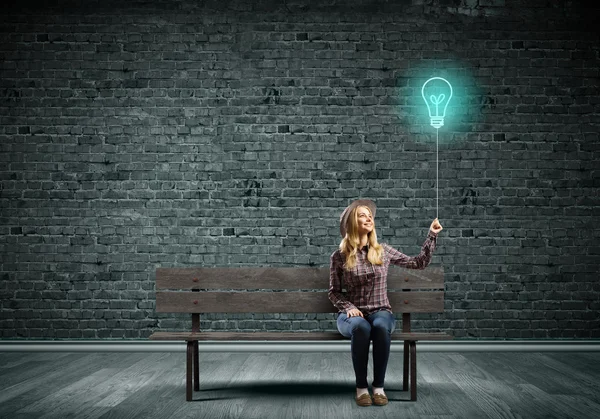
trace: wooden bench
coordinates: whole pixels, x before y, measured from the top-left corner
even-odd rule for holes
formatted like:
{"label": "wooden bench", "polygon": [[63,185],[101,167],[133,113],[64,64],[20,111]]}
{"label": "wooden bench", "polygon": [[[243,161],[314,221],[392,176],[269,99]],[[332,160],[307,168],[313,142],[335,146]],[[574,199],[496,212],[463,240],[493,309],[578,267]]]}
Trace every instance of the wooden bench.
{"label": "wooden bench", "polygon": [[[195,391],[199,391],[199,364],[198,341],[292,341],[309,340],[326,341],[347,339],[337,332],[200,332],[200,313],[336,313],[337,311],[328,298],[329,276],[329,267],[320,268],[300,267],[218,267],[214,268],[158,268],[156,272],[156,312],[190,313],[192,318],[192,330],[187,332],[155,332],[148,338],[152,340],[187,340],[186,385],[186,401],[192,401],[192,384]],[[410,372],[410,390],[411,400],[416,401],[416,342],[420,340],[449,340],[453,337],[445,333],[425,333],[411,332],[410,313],[438,313],[444,311],[444,273],[441,267],[431,265],[423,270],[405,269],[390,265],[388,276],[388,296],[394,313],[402,313],[402,331],[393,333],[392,340],[404,340],[403,390],[407,392]],[[353,370],[349,369],[347,374],[353,374]]]}

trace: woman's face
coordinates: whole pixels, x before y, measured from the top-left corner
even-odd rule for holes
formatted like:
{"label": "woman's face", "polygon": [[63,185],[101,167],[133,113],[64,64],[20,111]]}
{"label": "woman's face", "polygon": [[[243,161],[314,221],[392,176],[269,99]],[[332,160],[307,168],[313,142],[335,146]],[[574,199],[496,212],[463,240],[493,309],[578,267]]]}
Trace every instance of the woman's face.
{"label": "woman's face", "polygon": [[370,211],[367,207],[357,207],[357,229],[359,235],[367,234],[373,231],[374,225],[374,221]]}

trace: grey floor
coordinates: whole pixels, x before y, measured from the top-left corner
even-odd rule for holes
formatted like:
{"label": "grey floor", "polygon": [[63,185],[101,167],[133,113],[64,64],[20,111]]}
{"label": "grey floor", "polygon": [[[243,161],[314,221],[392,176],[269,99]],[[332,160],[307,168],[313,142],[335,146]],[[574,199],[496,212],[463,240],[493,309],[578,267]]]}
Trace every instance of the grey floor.
{"label": "grey floor", "polygon": [[[418,401],[410,402],[408,392],[402,391],[402,352],[391,352],[385,388],[391,402],[386,406],[357,407],[354,401],[354,376],[349,353],[200,353],[201,392],[194,392],[194,402],[185,402],[185,353],[0,353],[0,418],[15,418],[196,418],[395,418],[545,418],[600,418],[600,352],[504,352],[418,353]],[[369,381],[372,376],[369,364]]]}

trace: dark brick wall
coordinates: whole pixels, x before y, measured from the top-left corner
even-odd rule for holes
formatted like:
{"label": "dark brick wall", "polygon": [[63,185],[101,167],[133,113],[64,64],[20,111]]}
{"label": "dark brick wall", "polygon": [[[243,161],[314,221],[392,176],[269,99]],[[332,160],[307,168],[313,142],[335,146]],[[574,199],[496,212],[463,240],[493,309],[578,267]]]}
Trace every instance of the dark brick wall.
{"label": "dark brick wall", "polygon": [[[338,244],[338,214],[353,198],[369,197],[378,203],[378,237],[409,255],[416,255],[436,214],[436,140],[420,98],[420,84],[431,75],[443,75],[456,82],[454,103],[439,139],[439,217],[443,227],[433,261],[446,267],[447,301],[445,314],[416,316],[416,328],[447,330],[460,338],[600,338],[600,217],[600,103],[598,9],[587,9],[578,1],[455,0],[439,1],[132,1],[40,2],[5,1],[0,26],[0,325],[3,338],[145,338],[156,328],[190,327],[186,317],[156,315],[154,309],[154,273],[157,266],[325,265]],[[204,329],[335,329],[335,315],[280,315],[204,315]]]}

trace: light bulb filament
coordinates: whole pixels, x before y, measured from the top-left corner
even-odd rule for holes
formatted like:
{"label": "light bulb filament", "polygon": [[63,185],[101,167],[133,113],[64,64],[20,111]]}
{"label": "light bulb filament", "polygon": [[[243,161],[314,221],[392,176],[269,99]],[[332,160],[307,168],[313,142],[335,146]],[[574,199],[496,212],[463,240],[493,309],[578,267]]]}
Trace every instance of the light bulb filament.
{"label": "light bulb filament", "polygon": [[[452,97],[452,86],[446,79],[439,77],[433,77],[425,82],[421,90],[423,99],[424,99],[429,111],[430,121],[432,126],[437,129],[444,125],[444,120],[447,107],[449,102]],[[438,93],[440,89],[443,89],[446,93]]]}

